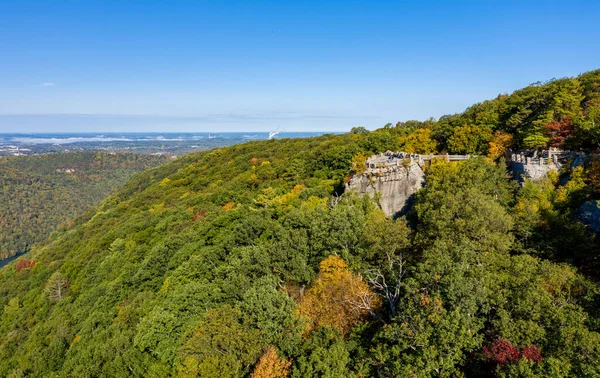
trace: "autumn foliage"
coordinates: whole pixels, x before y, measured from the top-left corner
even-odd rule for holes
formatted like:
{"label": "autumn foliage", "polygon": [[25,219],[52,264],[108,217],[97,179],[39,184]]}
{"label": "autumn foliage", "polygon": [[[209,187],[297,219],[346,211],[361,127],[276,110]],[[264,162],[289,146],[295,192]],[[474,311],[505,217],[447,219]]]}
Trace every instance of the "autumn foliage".
{"label": "autumn foliage", "polygon": [[35,266],[35,262],[34,260],[22,259],[17,262],[16,269],[18,273],[24,269],[29,269],[34,267]]}
{"label": "autumn foliage", "polygon": [[532,362],[539,363],[542,359],[541,352],[539,348],[533,345],[522,346],[522,357]]}
{"label": "autumn foliage", "polygon": [[201,218],[205,218],[207,214],[206,213],[205,211],[200,211],[202,212],[196,212],[193,219],[194,222],[198,221]]}
{"label": "autumn foliage", "polygon": [[360,275],[355,275],[348,270],[348,264],[338,256],[330,256],[321,262],[319,275],[300,302],[298,311],[301,316],[309,320],[309,331],[320,326],[327,326],[340,329],[344,334],[348,334],[353,326],[360,321],[366,319],[369,313],[365,305],[366,303],[371,308],[378,308],[381,304],[379,297],[371,291]]}
{"label": "autumn foliage", "polygon": [[269,345],[258,362],[250,378],[283,378],[288,376],[290,371],[291,361],[279,358],[276,349],[273,345]]}
{"label": "autumn foliage", "polygon": [[564,144],[566,139],[573,135],[574,131],[574,126],[571,117],[566,117],[559,122],[555,120],[545,125],[544,129],[550,138],[549,143],[550,147],[559,147]]}
{"label": "autumn foliage", "polygon": [[508,340],[502,339],[497,339],[492,342],[489,346],[484,346],[483,353],[486,359],[490,360],[499,364],[505,364],[511,361],[517,361],[520,357],[520,353],[519,349],[513,346]]}
{"label": "autumn foliage", "polygon": [[533,345],[524,346],[520,349],[512,345],[511,342],[505,339],[498,339],[493,341],[490,345],[483,347],[483,354],[486,359],[501,365],[507,364],[512,361],[517,361],[523,358],[535,363],[540,362],[542,359],[541,352],[539,348]]}
{"label": "autumn foliage", "polygon": [[399,141],[402,150],[409,153],[428,154],[435,152],[437,147],[437,144],[432,134],[432,130],[427,128],[421,128],[416,130],[412,133],[405,137],[401,137]]}
{"label": "autumn foliage", "polygon": [[352,166],[352,170],[357,174],[361,174],[365,172],[367,167],[366,164],[367,158],[364,154],[360,153],[359,153],[353,157],[351,161]]}
{"label": "autumn foliage", "polygon": [[496,131],[491,142],[489,142],[489,147],[488,156],[493,159],[497,159],[503,156],[507,148],[511,146],[514,142],[512,135],[501,131]]}

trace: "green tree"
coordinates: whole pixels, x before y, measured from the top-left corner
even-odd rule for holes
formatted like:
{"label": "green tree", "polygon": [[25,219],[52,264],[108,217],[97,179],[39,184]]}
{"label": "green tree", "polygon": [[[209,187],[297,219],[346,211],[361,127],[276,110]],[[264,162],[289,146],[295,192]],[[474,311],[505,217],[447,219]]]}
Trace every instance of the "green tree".
{"label": "green tree", "polygon": [[559,89],[554,96],[554,107],[555,119],[562,120],[568,117],[574,120],[578,120],[582,114],[582,110],[581,103],[584,98],[583,89],[579,80],[574,78],[561,80],[559,83]]}
{"label": "green tree", "polygon": [[369,132],[365,127],[361,126],[355,126],[357,127],[353,127],[350,132],[352,134],[365,135],[369,133]]}
{"label": "green tree", "polygon": [[66,278],[60,271],[55,271],[52,275],[47,281],[45,286],[45,290],[51,299],[57,301],[63,298],[66,294],[69,284],[68,280]]}
{"label": "green tree", "polygon": [[406,273],[411,255],[409,250],[410,244],[410,229],[405,219],[401,218],[394,221],[386,217],[380,210],[372,214],[365,224],[363,238],[367,245],[367,250],[364,257],[368,264],[364,271],[365,278],[369,284],[381,298],[382,302],[387,306],[391,316],[397,316],[398,304],[402,294],[402,281]]}
{"label": "green tree", "polygon": [[267,344],[262,340],[260,331],[246,328],[242,323],[240,311],[229,306],[223,306],[216,309],[209,310],[202,321],[187,333],[185,344],[179,350],[180,365],[178,369],[180,376],[199,377],[241,377],[249,373],[251,366],[255,364],[261,354],[262,348]]}
{"label": "green tree", "polygon": [[448,147],[451,152],[457,154],[485,154],[488,149],[488,144],[492,139],[492,135],[491,130],[483,127],[464,125],[465,126],[456,127],[448,140]]}
{"label": "green tree", "polygon": [[550,140],[550,138],[544,135],[540,132],[538,132],[530,135],[524,138],[523,142],[524,146],[530,149],[541,149],[547,147],[548,143]]}

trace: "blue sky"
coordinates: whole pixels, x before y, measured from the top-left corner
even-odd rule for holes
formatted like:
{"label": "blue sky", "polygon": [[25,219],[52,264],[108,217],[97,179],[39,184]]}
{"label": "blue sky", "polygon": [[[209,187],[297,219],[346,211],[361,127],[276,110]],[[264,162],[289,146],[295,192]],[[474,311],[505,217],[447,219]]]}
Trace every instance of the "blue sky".
{"label": "blue sky", "polygon": [[459,112],[472,103],[506,93],[536,81],[574,75],[600,67],[600,22],[600,1],[267,1],[0,1],[0,132],[203,131],[232,131],[284,129],[288,131],[345,131],[358,124],[372,129],[396,121],[434,117]]}

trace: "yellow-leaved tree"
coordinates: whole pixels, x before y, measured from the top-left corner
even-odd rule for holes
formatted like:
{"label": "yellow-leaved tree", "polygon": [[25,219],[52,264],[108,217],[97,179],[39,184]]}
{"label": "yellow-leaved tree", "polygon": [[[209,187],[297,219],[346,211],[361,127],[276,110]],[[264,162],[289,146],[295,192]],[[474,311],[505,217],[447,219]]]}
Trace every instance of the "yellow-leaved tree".
{"label": "yellow-leaved tree", "polygon": [[401,137],[399,142],[403,151],[409,153],[426,154],[430,154],[435,152],[437,148],[437,143],[433,137],[431,129],[425,128],[420,128],[405,137]]}
{"label": "yellow-leaved tree", "polygon": [[507,133],[500,131],[495,131],[493,138],[489,143],[488,157],[494,159],[498,159],[503,156],[507,148],[513,144],[513,136]]}
{"label": "yellow-leaved tree", "polygon": [[370,314],[378,310],[381,305],[381,300],[369,287],[362,277],[349,271],[347,262],[337,256],[331,256],[320,262],[320,271],[315,281],[300,300],[298,310],[300,315],[308,320],[308,326],[306,333],[321,326],[327,326],[338,329],[344,334],[348,334],[353,326],[359,322],[367,319]]}
{"label": "yellow-leaved tree", "polygon": [[365,172],[367,167],[366,165],[367,157],[361,153],[356,154],[351,160],[352,166],[353,171],[357,174],[361,174]]}

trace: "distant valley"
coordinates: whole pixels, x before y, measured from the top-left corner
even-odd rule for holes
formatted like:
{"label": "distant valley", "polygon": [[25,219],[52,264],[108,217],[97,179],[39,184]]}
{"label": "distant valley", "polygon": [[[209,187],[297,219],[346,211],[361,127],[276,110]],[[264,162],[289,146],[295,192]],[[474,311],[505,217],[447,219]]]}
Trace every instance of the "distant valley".
{"label": "distant valley", "polygon": [[139,155],[135,154],[90,152],[48,154],[37,156],[25,156],[0,158],[0,259],[4,259],[29,250],[33,244],[43,240],[60,225],[75,218],[88,209],[96,205],[103,199],[117,189],[134,174],[168,161],[166,156]]}

